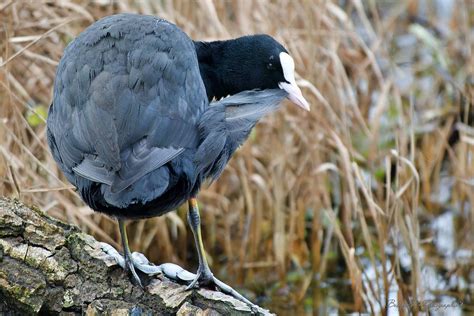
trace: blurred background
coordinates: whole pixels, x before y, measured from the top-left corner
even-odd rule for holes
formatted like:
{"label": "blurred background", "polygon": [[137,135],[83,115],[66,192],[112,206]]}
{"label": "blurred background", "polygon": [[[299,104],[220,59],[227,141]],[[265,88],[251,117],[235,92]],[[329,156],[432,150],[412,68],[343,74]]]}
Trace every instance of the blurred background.
{"label": "blurred background", "polygon": [[[0,195],[17,198],[69,223],[120,249],[118,228],[112,219],[93,212],[83,204],[53,161],[45,140],[45,119],[51,99],[56,67],[66,45],[86,27],[101,17],[121,12],[152,14],[174,22],[195,40],[227,39],[247,34],[268,33],[283,43],[295,59],[298,82],[311,105],[311,112],[305,114],[289,104],[260,123],[244,146],[240,148],[219,180],[201,190],[200,201],[205,245],[213,272],[256,303],[282,315],[363,312],[388,315],[423,312],[454,314],[474,314],[474,188],[474,134],[472,105],[474,100],[474,4],[473,0],[331,1],[254,0],[142,1],[77,0],[39,1],[4,0],[0,2]],[[184,207],[162,217],[129,223],[131,249],[145,253],[154,263],[175,262],[194,272],[197,267],[197,258]]]}

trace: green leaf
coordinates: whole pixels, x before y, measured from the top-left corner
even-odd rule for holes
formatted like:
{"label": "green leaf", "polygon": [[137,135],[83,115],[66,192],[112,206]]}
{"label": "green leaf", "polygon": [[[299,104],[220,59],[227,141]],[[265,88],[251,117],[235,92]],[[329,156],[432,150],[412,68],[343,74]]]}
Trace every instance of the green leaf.
{"label": "green leaf", "polygon": [[30,126],[35,127],[36,127],[45,123],[47,116],[48,110],[45,106],[41,105],[39,105],[32,108],[32,110],[27,111],[26,119]]}

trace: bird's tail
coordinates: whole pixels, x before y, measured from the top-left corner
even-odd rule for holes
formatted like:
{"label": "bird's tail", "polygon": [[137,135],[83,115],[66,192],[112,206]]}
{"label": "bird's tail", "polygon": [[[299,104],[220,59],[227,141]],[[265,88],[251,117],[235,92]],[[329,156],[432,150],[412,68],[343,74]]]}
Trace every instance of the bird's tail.
{"label": "bird's tail", "polygon": [[208,109],[201,118],[201,129],[204,139],[196,153],[196,163],[198,167],[198,172],[202,173],[206,178],[217,178],[234,152],[248,137],[252,129],[263,116],[278,109],[281,102],[287,95],[286,91],[279,89],[268,89],[266,90],[259,90],[245,91],[229,97],[211,103]]}

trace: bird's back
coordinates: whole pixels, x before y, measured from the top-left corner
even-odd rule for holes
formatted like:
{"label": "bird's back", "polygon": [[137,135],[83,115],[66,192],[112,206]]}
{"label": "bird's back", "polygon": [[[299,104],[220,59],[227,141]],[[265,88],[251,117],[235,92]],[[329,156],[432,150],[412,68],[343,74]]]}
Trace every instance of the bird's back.
{"label": "bird's back", "polygon": [[119,217],[136,218],[156,216],[171,210],[196,194],[203,180],[218,177],[234,152],[244,141],[257,121],[264,115],[276,109],[286,94],[283,90],[244,91],[209,106],[193,42],[172,23],[149,16],[121,14],[101,19],[84,31],[67,47],[58,67],[55,83],[53,103],[50,109],[47,124],[48,142],[54,157],[70,182],[76,186],[85,202],[95,210]]}
{"label": "bird's back", "polygon": [[[53,103],[48,118],[48,140],[54,157],[69,180],[80,189],[89,190],[93,185],[106,202],[120,208],[134,203],[143,202],[159,195],[166,189],[170,181],[170,171],[166,168],[160,168],[189,149],[196,148],[199,141],[198,120],[208,104],[205,89],[201,79],[193,43],[177,26],[154,17],[129,14],[120,14],[102,19],[92,25],[77,37],[66,49],[58,67],[55,83]],[[154,172],[154,176],[145,181],[137,181]],[[85,201],[94,208],[94,201],[89,201]]]}

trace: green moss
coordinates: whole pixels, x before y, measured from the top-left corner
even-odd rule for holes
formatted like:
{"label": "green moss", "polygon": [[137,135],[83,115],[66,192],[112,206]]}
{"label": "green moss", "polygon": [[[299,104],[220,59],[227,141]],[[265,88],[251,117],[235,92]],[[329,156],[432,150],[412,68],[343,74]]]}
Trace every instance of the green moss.
{"label": "green moss", "polygon": [[70,290],[66,290],[64,293],[63,300],[62,304],[63,308],[69,308],[74,306],[74,293]]}
{"label": "green moss", "polygon": [[4,299],[13,302],[17,302],[16,305],[27,314],[33,314],[38,312],[43,304],[44,294],[44,290],[46,286],[44,279],[37,275],[36,270],[27,266],[18,265],[18,261],[6,257],[3,261],[0,270],[0,279],[2,284]]}
{"label": "green moss", "polygon": [[90,260],[90,256],[86,255],[85,247],[91,247],[95,242],[92,236],[79,232],[73,233],[66,237],[66,246],[70,251],[72,258],[78,260],[82,262]]}
{"label": "green moss", "polygon": [[38,258],[35,258],[37,257],[26,255],[28,256],[24,257],[24,260],[26,264],[32,267],[37,267],[39,265]]}

